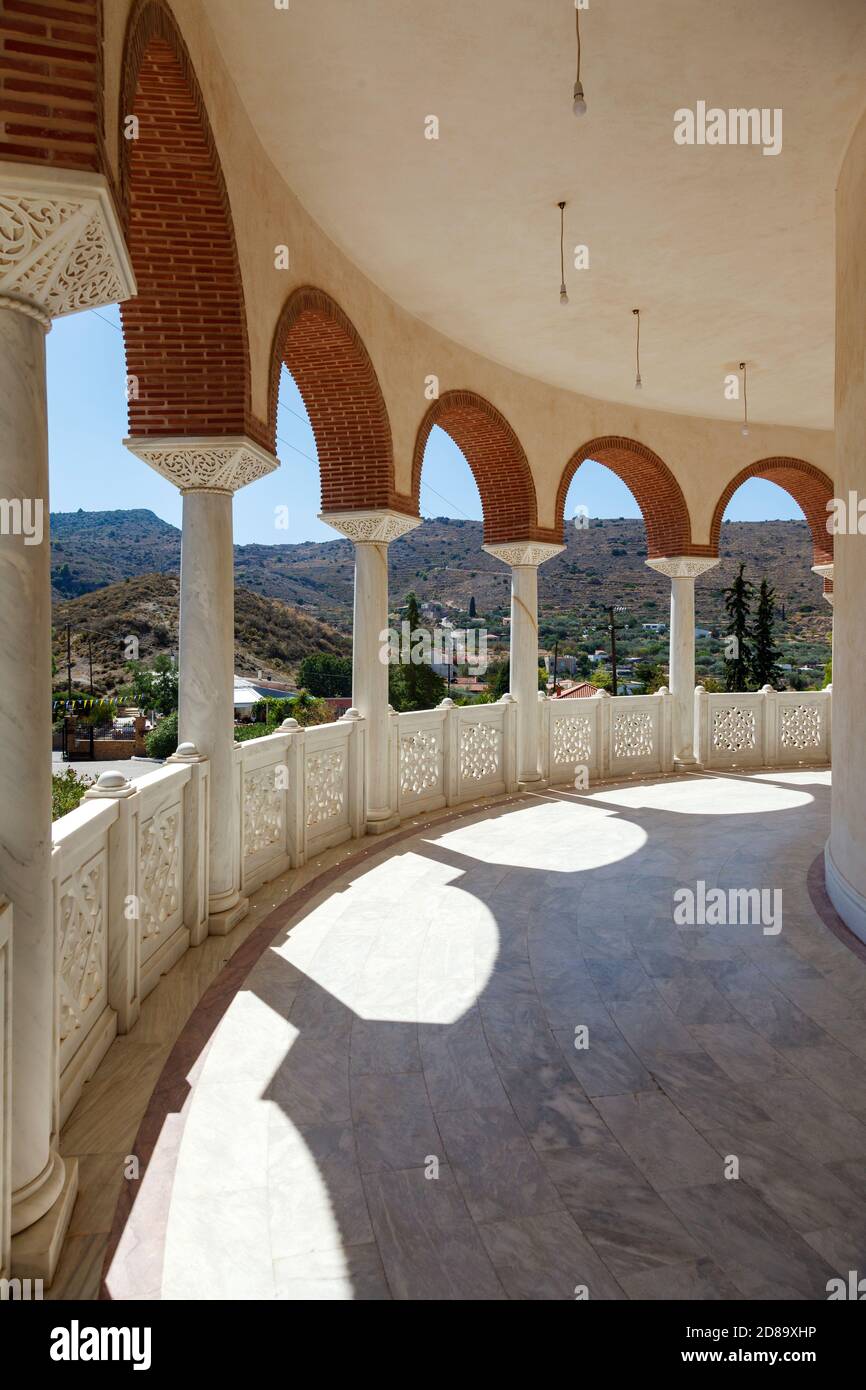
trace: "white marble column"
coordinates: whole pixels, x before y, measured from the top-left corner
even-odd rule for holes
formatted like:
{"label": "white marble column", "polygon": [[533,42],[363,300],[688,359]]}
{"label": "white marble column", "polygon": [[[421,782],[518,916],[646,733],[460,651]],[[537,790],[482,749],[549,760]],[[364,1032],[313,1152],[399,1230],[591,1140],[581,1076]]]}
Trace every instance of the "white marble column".
{"label": "white marble column", "polygon": [[213,438],[129,439],[125,445],[137,456],[182,489],[183,500],[179,650],[179,741],[193,743],[210,764],[209,855],[209,933],[226,935],[244,915],[249,903],[240,894],[240,794],[234,764],[234,589],[232,496],[237,489],[276,469],[279,460],[246,438]]}
{"label": "white marble column", "polygon": [[669,576],[671,580],[671,597],[669,647],[669,687],[672,698],[672,755],[675,766],[690,767],[696,765],[694,714],[695,664],[695,578],[720,563],[716,557],[665,557],[646,561],[649,567]]}
{"label": "white marble column", "polygon": [[388,663],[381,658],[388,624],[388,546],[390,542],[418,526],[421,519],[388,509],[322,513],[320,519],[353,541],[355,552],[355,576],[353,630],[353,680],[352,703],[366,722],[365,782],[366,786],[366,833],[381,833],[397,824],[399,820],[390,785],[390,739],[388,685]]}
{"label": "white marble column", "polygon": [[[835,908],[851,930],[866,942],[866,738],[864,734],[864,692],[866,688],[866,644],[863,639],[863,615],[866,602],[866,537],[856,529],[856,519],[849,514],[846,532],[834,535],[833,602],[832,762],[831,832],[825,851],[826,888]],[[852,135],[836,185],[836,282],[835,445],[834,485],[836,497],[848,500],[852,491],[859,500],[866,496],[866,119],[863,115]]]}
{"label": "white marble column", "polygon": [[511,567],[510,680],[510,692],[518,702],[517,745],[517,778],[519,784],[532,785],[541,782],[540,761],[540,723],[538,693],[538,566],[562,551],[565,546],[533,541],[516,541],[505,543],[485,544],[482,549]]}
{"label": "white marble column", "polygon": [[[126,298],[134,289],[134,282],[105,181],[96,175],[59,175],[56,171],[0,163],[0,520],[0,897],[13,905],[12,955],[11,1146],[12,1267],[14,1275],[52,1280],[77,1190],[77,1162],[60,1158],[57,1143],[57,1062],[54,891],[51,862],[51,617],[45,340],[52,318]],[[11,1175],[0,1172],[0,1191]]]}

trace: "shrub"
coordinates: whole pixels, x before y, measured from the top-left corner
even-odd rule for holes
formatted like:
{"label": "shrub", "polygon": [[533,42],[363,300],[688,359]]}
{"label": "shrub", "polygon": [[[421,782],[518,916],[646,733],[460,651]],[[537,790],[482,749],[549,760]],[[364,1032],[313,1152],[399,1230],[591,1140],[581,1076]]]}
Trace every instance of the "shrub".
{"label": "shrub", "polygon": [[235,727],[234,736],[235,742],[243,742],[269,735],[275,732],[274,726],[263,722],[259,721]]}
{"label": "shrub", "polygon": [[52,775],[52,819],[56,820],[78,807],[86,791],[93,783],[93,779],[79,774],[70,766],[62,773]]}
{"label": "shrub", "polygon": [[176,751],[178,742],[178,716],[176,711],[163,717],[146,737],[145,744],[147,755],[153,758],[166,758],[170,756]]}

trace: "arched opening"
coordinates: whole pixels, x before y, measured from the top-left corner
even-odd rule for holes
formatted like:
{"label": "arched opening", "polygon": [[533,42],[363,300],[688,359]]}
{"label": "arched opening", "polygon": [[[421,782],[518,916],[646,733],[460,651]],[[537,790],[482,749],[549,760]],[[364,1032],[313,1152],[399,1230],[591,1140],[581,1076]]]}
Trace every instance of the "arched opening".
{"label": "arched opening", "polygon": [[564,470],[558,491],[556,517],[560,531],[564,523],[565,503],[572,479],[583,462],[590,459],[602,464],[618,476],[632,494],[644,519],[649,558],[677,555],[704,555],[710,553],[709,547],[692,545],[690,517],[682,491],[672,472],[659,456],[642,444],[624,437],[599,437],[584,444],[569,460]]}
{"label": "arched opening", "polygon": [[[722,563],[713,574],[718,590],[729,587],[743,562],[745,578],[755,587],[754,606],[759,585],[765,577],[775,594],[774,642],[780,653],[780,672],[785,685],[796,690],[822,686],[831,651],[832,612],[822,599],[818,578],[812,572],[812,566],[833,564],[833,536],[826,530],[827,504],[833,494],[833,483],[820,469],[799,459],[775,457],[756,462],[741,470],[726,487],[715,508],[710,537]],[[832,580],[823,577],[824,595],[832,594]]]}
{"label": "arched opening", "polygon": [[540,576],[540,589],[545,599],[541,634],[547,646],[556,652],[557,686],[565,693],[584,682],[619,693],[648,693],[669,682],[670,580],[646,565],[648,556],[689,554],[689,519],[679,487],[662,461],[634,441],[607,439],[589,442],[570,459],[558,492],[557,516],[564,528],[566,551],[557,559],[555,574]]}
{"label": "arched opening", "polygon": [[421,423],[416,440],[412,474],[413,510],[419,506],[422,467],[427,443],[434,426],[441,428],[459,448],[472,472],[481,498],[484,524],[483,539],[487,544],[517,539],[557,541],[559,535],[538,525],[536,495],[530,467],[519,439],[506,419],[492,404],[476,393],[468,391],[449,391],[432,404]]}
{"label": "arched opening", "polygon": [[302,397],[314,435],[321,480],[321,505],[323,512],[372,508],[391,508],[406,512],[413,511],[410,500],[395,489],[392,436],[386,405],[373,363],[357,330],[338,304],[320,288],[302,287],[294,291],[282,310],[275,332],[272,356],[269,414],[271,442],[275,438],[281,367],[287,368]]}
{"label": "arched opening", "polygon": [[[121,97],[121,197],[128,245],[139,293],[122,306],[129,386],[129,426],[131,436],[247,436],[267,446],[267,427],[253,417],[250,402],[250,369],[243,292],[228,197],[201,93],[183,40],[168,7],[160,0],[138,0],[128,23]],[[124,125],[128,116],[136,117],[136,128]]]}
{"label": "arched opening", "polygon": [[809,525],[812,540],[814,564],[828,564],[833,562],[833,536],[827,529],[827,504],[833,496],[833,482],[817,467],[797,458],[773,457],[758,461],[741,470],[726,487],[716,506],[711,527],[711,540],[715,554],[718,549],[722,521],[732,497],[746,481],[752,478],[762,478],[775,484],[789,494],[800,509]]}

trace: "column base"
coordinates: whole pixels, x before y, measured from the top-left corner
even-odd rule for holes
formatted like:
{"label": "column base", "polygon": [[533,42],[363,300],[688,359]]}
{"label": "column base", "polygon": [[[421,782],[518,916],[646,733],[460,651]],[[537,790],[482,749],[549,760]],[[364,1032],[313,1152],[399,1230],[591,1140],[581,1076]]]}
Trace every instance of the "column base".
{"label": "column base", "polygon": [[825,846],[824,856],[825,870],[825,886],[832,905],[850,931],[862,941],[866,943],[866,898],[859,893],[840,872],[832,859],[829,839]]}
{"label": "column base", "polygon": [[39,1219],[12,1237],[11,1246],[11,1264],[13,1277],[41,1279],[46,1287],[50,1286],[55,1274],[78,1191],[78,1158],[66,1158],[63,1162],[65,1171],[61,1190],[51,1206]]}
{"label": "column base", "polygon": [[385,833],[399,826],[401,822],[398,814],[386,810],[386,812],[368,812],[365,827],[365,834],[377,835]]}
{"label": "column base", "polygon": [[208,919],[208,935],[227,936],[233,929],[246,915],[249,909],[249,899],[239,896],[237,902],[230,907],[214,912],[209,912]]}
{"label": "column base", "polygon": [[692,771],[699,770],[701,766],[694,754],[679,756],[672,759],[674,771]]}
{"label": "column base", "polygon": [[547,788],[550,782],[539,774],[527,774],[519,776],[517,782],[517,788],[519,791],[526,790],[539,790]]}

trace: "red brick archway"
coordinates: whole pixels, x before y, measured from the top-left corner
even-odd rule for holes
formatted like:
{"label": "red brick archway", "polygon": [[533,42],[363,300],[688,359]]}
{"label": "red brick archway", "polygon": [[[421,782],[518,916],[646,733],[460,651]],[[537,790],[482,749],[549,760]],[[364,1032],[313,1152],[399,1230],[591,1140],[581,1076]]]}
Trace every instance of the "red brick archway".
{"label": "red brick archway", "polygon": [[832,481],[820,469],[800,459],[789,457],[770,457],[745,467],[729,482],[716,506],[711,527],[711,540],[714,554],[718,554],[721,525],[725,511],[732,497],[742,484],[752,477],[762,477],[782,487],[800,507],[809,523],[813,545],[813,564],[825,564],[833,562],[833,536],[826,530],[827,504],[834,494]]}
{"label": "red brick archway", "polygon": [[269,412],[271,442],[275,439],[280,367],[286,365],[304,399],[316,442],[320,470],[322,510],[388,507],[410,513],[411,500],[395,491],[392,436],[386,405],[373,363],[356,328],[336,302],[322,290],[307,285],[292,292],[278,319],[272,349]]}
{"label": "red brick archway", "polygon": [[[250,371],[243,292],[228,197],[201,92],[180,32],[165,0],[136,0],[128,21],[120,99],[120,195],[128,245],[139,293],[121,306],[128,372],[134,380],[129,406],[129,427],[132,436],[181,435],[247,435],[267,447],[267,427],[253,416],[250,403]],[[132,114],[139,119],[138,139],[125,139],[124,120]]]}
{"label": "red brick archway", "polygon": [[474,476],[482,501],[485,544],[525,538],[560,543],[561,535],[538,525],[536,495],[531,471],[522,445],[504,416],[488,401],[473,391],[447,391],[427,410],[418,432],[413,459],[412,480],[413,510],[418,512],[423,458],[431,430],[436,424],[447,433],[462,452]]}
{"label": "red brick archway", "polygon": [[588,459],[602,463],[618,476],[630,490],[642,513],[646,531],[649,558],[678,555],[706,555],[714,553],[710,546],[692,544],[690,517],[683,493],[674,475],[662,459],[646,446],[626,437],[606,436],[587,441],[570,459],[561,478],[557,499],[557,524],[560,532],[564,524],[564,509],[569,486],[580,465]]}

